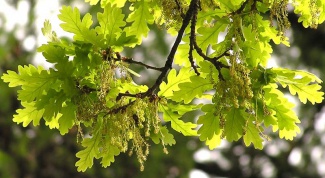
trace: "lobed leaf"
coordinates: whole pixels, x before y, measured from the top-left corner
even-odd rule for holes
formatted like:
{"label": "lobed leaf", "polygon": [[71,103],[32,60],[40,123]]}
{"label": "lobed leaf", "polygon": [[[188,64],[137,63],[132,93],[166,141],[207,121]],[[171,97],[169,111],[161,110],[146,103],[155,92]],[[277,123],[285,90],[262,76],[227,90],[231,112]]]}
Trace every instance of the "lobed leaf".
{"label": "lobed leaf", "polygon": [[100,26],[96,27],[96,32],[103,35],[106,40],[105,40],[107,45],[111,46],[113,41],[116,41],[116,37],[120,35],[122,31],[122,29],[120,29],[126,25],[126,23],[124,20],[124,14],[122,14],[122,9],[115,6],[111,6],[111,4],[107,4],[104,9],[104,13],[98,13],[97,16],[98,21]]}
{"label": "lobed leaf", "polygon": [[131,26],[127,28],[127,36],[135,35],[138,40],[138,44],[140,44],[142,41],[142,36],[146,37],[148,35],[149,31],[149,29],[148,24],[152,24],[154,22],[154,18],[152,14],[150,13],[149,9],[150,9],[149,5],[147,1],[136,1],[134,4],[134,9],[131,13],[126,20],[126,21],[131,23]]}
{"label": "lobed leaf", "polygon": [[169,98],[173,96],[173,92],[175,91],[179,91],[180,89],[178,85],[181,83],[187,82],[190,81],[190,77],[195,74],[193,73],[195,72],[191,71],[191,68],[187,67],[182,67],[177,75],[175,69],[170,70],[170,71],[167,77],[167,84],[166,82],[162,82],[160,85],[160,91],[158,92],[158,96]]}
{"label": "lobed leaf", "polygon": [[[282,139],[283,137],[287,138],[292,139],[293,136],[297,136],[295,135],[300,132],[300,131],[299,127],[295,124],[300,123],[300,121],[297,116],[294,112],[293,110],[294,104],[289,102],[287,98],[285,98],[284,94],[276,88],[276,85],[269,85],[263,88],[263,89],[265,93],[264,97],[268,108],[272,109],[274,115],[273,115],[276,119],[278,124],[277,125],[273,125],[273,131],[276,131],[278,128]],[[289,135],[284,135],[285,133]]]}
{"label": "lobed leaf", "polygon": [[63,115],[59,118],[58,123],[59,121],[59,130],[61,135],[68,133],[69,129],[75,124],[76,116],[76,107],[73,103],[69,102],[67,102],[65,107],[62,108],[60,112]]}
{"label": "lobed leaf", "polygon": [[102,118],[98,118],[98,121],[94,129],[92,129],[96,132],[89,138],[84,138],[82,142],[82,146],[86,148],[85,149],[78,152],[76,155],[79,159],[76,163],[77,169],[79,171],[85,172],[87,168],[91,168],[93,164],[93,159],[98,157],[100,153],[100,146],[102,135],[101,131],[103,122],[102,123]]}
{"label": "lobed leaf", "polygon": [[60,41],[57,36],[55,32],[52,31],[52,26],[50,22],[48,21],[50,20],[45,20],[44,22],[44,26],[41,30],[43,35],[44,35],[46,38],[47,36],[48,42],[56,42]]}
{"label": "lobed leaf", "polygon": [[202,124],[198,131],[199,137],[201,141],[210,140],[216,135],[219,135],[220,133],[220,120],[218,116],[216,116],[215,111],[215,106],[212,104],[206,104],[208,105],[204,105],[201,109],[205,114],[200,116],[197,122],[198,124]]}
{"label": "lobed leaf", "polygon": [[3,82],[8,82],[10,87],[13,87],[21,85],[21,90],[18,91],[18,99],[22,101],[31,102],[40,97],[44,94],[45,91],[51,88],[55,88],[59,87],[59,84],[57,80],[57,76],[53,70],[49,71],[45,70],[41,66],[37,67],[37,68],[32,65],[28,65],[30,66],[19,66],[18,68],[19,74],[16,73],[12,71],[8,71],[8,74],[4,74],[1,78],[5,81]]}
{"label": "lobed leaf", "polygon": [[160,132],[156,134],[154,133],[151,134],[150,137],[155,144],[159,144],[160,142],[161,141],[164,145],[168,145],[172,146],[172,145],[176,144],[176,142],[173,135],[169,133],[168,128],[167,130],[166,126],[161,126],[160,128]]}
{"label": "lobed leaf", "polygon": [[246,120],[244,116],[244,111],[235,108],[231,108],[227,113],[227,114],[225,117],[225,122],[224,133],[227,140],[231,142],[232,141],[236,141],[240,138],[242,137],[244,131],[243,128],[245,126],[245,122]]}
{"label": "lobed leaf", "polygon": [[321,0],[320,1],[304,0],[294,0],[293,3],[294,9],[294,13],[299,14],[299,17],[298,22],[302,22],[302,23],[305,28],[309,27],[313,28],[317,28],[318,24],[322,23],[325,19],[324,11],[325,7],[325,2]]}
{"label": "lobed leaf", "polygon": [[173,111],[173,110],[168,107],[170,106],[159,105],[159,112],[160,110],[163,114],[163,118],[165,122],[171,122],[171,127],[176,131],[181,133],[186,136],[193,136],[197,135],[197,134],[196,130],[192,130],[198,126],[196,124],[189,122],[186,123],[179,119],[183,116],[179,114],[174,112]]}
{"label": "lobed leaf", "polygon": [[190,77],[190,82],[180,83],[179,86],[180,90],[174,92],[174,94],[171,99],[177,102],[184,101],[185,105],[186,104],[190,103],[193,99],[201,97],[203,94],[205,92],[212,89],[213,88],[213,84],[208,80],[196,75]]}
{"label": "lobed leaf", "polygon": [[68,6],[63,6],[58,17],[63,23],[60,24],[61,28],[66,31],[75,34],[74,36],[74,40],[79,41],[83,41],[91,43],[97,46],[104,47],[101,36],[96,34],[96,31],[92,29],[89,29],[92,24],[93,24],[92,17],[88,12],[82,19],[81,21],[80,16],[80,14],[79,9],[75,7],[73,10],[72,7]]}
{"label": "lobed leaf", "polygon": [[263,139],[261,138],[259,130],[256,128],[257,126],[251,122],[247,123],[246,132],[244,136],[243,137],[244,142],[247,147],[252,143],[253,143],[254,147],[258,149],[263,149]]}
{"label": "lobed leaf", "polygon": [[222,130],[220,130],[219,134],[214,134],[212,138],[211,139],[207,139],[205,143],[206,143],[206,144],[209,148],[211,150],[215,149],[215,148],[221,144],[221,140],[222,140],[221,138],[222,134]]}
{"label": "lobed leaf", "polygon": [[100,141],[100,137],[97,135],[93,136],[95,137],[89,138],[85,138],[82,142],[82,146],[85,147],[87,147],[83,150],[79,151],[76,155],[79,159],[76,163],[75,165],[77,166],[77,169],[80,173],[80,171],[85,172],[87,168],[91,168],[93,164],[93,160],[99,153],[98,148],[99,150],[98,145]]}
{"label": "lobed leaf", "polygon": [[14,115],[13,120],[15,122],[19,124],[19,123],[23,123],[23,127],[27,127],[28,124],[33,121],[33,125],[35,126],[39,125],[40,119],[42,118],[44,111],[44,109],[37,109],[35,106],[35,102],[29,102],[31,103],[25,102],[21,102],[21,105],[25,108],[21,109],[17,109],[17,114]]}
{"label": "lobed leaf", "polygon": [[312,74],[307,72],[297,71],[285,69],[277,68],[279,69],[274,69],[274,71],[277,75],[275,79],[278,82],[284,87],[288,86],[289,90],[292,95],[296,95],[297,94],[300,101],[305,104],[309,101],[313,104],[322,102],[324,93],[320,91],[321,87],[318,83],[322,82],[318,77]]}
{"label": "lobed leaf", "polygon": [[100,163],[102,164],[102,166],[106,168],[106,167],[111,166],[109,165],[115,161],[115,156],[119,155],[121,151],[120,150],[119,148],[111,144],[109,144],[109,140],[107,140],[109,139],[105,140],[105,147],[102,149],[101,150],[98,156],[99,157],[103,158],[102,159]]}
{"label": "lobed leaf", "polygon": [[205,51],[208,46],[208,45],[212,45],[218,43],[218,41],[219,33],[225,30],[228,22],[223,21],[219,20],[213,27],[202,27],[197,30],[199,34],[197,37],[197,43],[200,48],[204,51]]}

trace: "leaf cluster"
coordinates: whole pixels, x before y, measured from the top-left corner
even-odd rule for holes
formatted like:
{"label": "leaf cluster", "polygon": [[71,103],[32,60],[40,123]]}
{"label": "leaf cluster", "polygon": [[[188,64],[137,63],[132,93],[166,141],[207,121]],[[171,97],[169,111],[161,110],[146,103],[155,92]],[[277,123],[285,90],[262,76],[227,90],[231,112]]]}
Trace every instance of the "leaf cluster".
{"label": "leaf cluster", "polygon": [[[223,138],[231,142],[242,139],[246,146],[253,144],[255,148],[262,149],[264,142],[270,138],[263,130],[270,127],[273,132],[278,132],[280,138],[292,140],[300,131],[297,124],[301,122],[292,109],[296,105],[289,101],[278,87],[288,88],[292,95],[297,95],[302,104],[308,101],[313,104],[322,102],[324,93],[320,91],[321,80],[313,74],[303,71],[280,68],[265,68],[272,53],[271,41],[289,46],[288,39],[283,32],[289,27],[286,15],[288,1],[257,1],[247,0],[221,1],[179,0],[154,1],[148,0],[134,1],[100,0],[100,6],[102,11],[93,16],[88,13],[82,17],[77,7],[63,6],[58,17],[62,21],[61,28],[74,35],[72,41],[60,38],[52,31],[50,21],[45,21],[42,31],[49,41],[37,49],[53,67],[47,70],[41,67],[27,66],[19,66],[17,72],[9,71],[1,77],[11,87],[19,87],[18,96],[23,108],[18,110],[12,121],[26,125],[32,123],[38,126],[42,118],[51,129],[58,129],[61,134],[66,134],[72,127],[76,127],[84,149],[75,154],[79,159],[76,165],[80,172],[92,167],[94,158],[100,159],[103,167],[109,166],[117,155],[124,152],[135,153],[142,168],[148,154],[151,141],[156,144],[162,144],[164,152],[168,153],[166,146],[176,144],[173,135],[169,133],[169,125],[174,130],[186,136],[197,136],[212,149],[219,145]],[[131,48],[142,44],[142,38],[148,35],[152,23],[168,29],[168,33],[177,36],[163,67],[152,66],[122,55],[125,47]],[[304,26],[314,27],[324,21],[323,4],[319,1],[294,1],[295,12],[301,15],[300,20]],[[152,86],[136,84],[131,77],[140,76],[130,69],[129,65],[141,65],[147,69],[158,70],[160,74]],[[203,112],[197,121],[184,121],[185,113],[199,110]],[[127,17],[120,7],[129,7],[130,13]],[[98,4],[99,0],[85,0],[92,5]],[[269,24],[272,18],[277,18],[276,25]],[[180,70],[173,69],[173,64],[177,64]],[[92,23],[95,17],[98,24]]]}

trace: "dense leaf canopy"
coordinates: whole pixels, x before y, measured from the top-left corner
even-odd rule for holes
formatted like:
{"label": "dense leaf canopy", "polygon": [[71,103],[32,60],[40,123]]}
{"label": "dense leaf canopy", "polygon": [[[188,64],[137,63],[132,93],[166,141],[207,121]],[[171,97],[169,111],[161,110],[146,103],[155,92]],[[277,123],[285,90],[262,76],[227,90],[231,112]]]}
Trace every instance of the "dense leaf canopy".
{"label": "dense leaf canopy", "polygon": [[[291,140],[300,132],[298,125],[300,121],[292,109],[296,105],[287,99],[279,88],[288,88],[292,95],[297,95],[302,104],[309,102],[313,104],[322,102],[324,93],[320,91],[321,80],[315,75],[305,71],[282,68],[266,68],[272,52],[271,43],[289,45],[285,32],[289,25],[286,7],[289,1],[225,0],[216,1],[182,0],[143,0],[133,1],[102,0],[100,3],[101,11],[94,15],[87,13],[83,17],[77,7],[63,6],[58,17],[62,22],[60,28],[74,35],[72,41],[57,37],[49,21],[45,21],[42,31],[49,41],[38,48],[48,62],[53,64],[53,68],[48,70],[30,65],[18,67],[18,72],[9,71],[1,77],[11,87],[22,86],[17,93],[23,107],[13,116],[13,121],[26,126],[32,122],[36,127],[42,118],[49,127],[58,129],[61,134],[66,134],[74,126],[78,128],[78,133],[82,140],[83,149],[75,155],[80,159],[76,164],[80,172],[92,167],[94,158],[101,159],[102,167],[107,167],[114,161],[114,157],[124,152],[135,153],[142,168],[149,153],[150,143],[162,144],[163,151],[167,153],[167,147],[175,144],[174,136],[169,132],[169,127],[186,136],[197,136],[212,149],[217,147],[222,139],[232,142],[242,138],[246,146],[253,144],[256,149],[263,149],[263,143],[269,139],[266,129],[279,133],[279,137]],[[148,36],[153,23],[176,37],[166,61],[163,67],[151,66],[129,56],[123,56],[123,50],[141,45],[143,38]],[[304,27],[314,28],[325,20],[325,3],[321,1],[308,1],[296,0],[291,3]],[[135,83],[132,77],[141,76],[129,68],[130,65],[140,65],[150,70],[156,70],[160,73],[152,87]],[[197,110],[203,111],[197,121],[190,122],[184,121],[185,114]],[[98,4],[100,0],[85,0],[92,5]],[[122,7],[126,7],[130,12],[129,16],[124,14]]]}

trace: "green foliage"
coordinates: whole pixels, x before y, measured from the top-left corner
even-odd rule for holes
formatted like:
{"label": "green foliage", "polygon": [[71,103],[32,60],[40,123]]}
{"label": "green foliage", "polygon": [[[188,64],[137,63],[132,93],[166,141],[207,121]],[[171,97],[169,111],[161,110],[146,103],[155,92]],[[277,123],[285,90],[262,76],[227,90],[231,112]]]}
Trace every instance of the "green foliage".
{"label": "green foliage", "polygon": [[291,94],[293,95],[297,94],[300,101],[305,104],[306,104],[308,99],[312,104],[319,103],[322,101],[323,92],[320,92],[321,86],[316,83],[321,83],[321,80],[317,77],[312,74],[309,73],[304,71],[297,71],[285,69],[276,69],[275,72],[277,77],[274,79],[278,82],[284,87],[288,87]]}
{"label": "green foliage", "polygon": [[[171,124],[171,127],[175,130],[181,133],[186,136],[194,136],[196,135],[196,131],[194,130],[197,126],[197,125],[190,122],[185,123],[185,122],[179,119],[186,111],[178,110],[177,107],[178,109],[177,105],[176,107],[170,104],[167,104],[167,106],[160,105],[160,109],[163,113],[163,115],[164,121],[169,122],[170,120]],[[190,110],[192,110],[191,106],[187,108]]]}
{"label": "green foliage", "polygon": [[194,98],[198,98],[202,96],[204,92],[210,90],[208,89],[212,89],[212,85],[210,81],[203,78],[199,76],[191,76],[189,82],[180,83],[179,86],[180,90],[174,92],[174,94],[172,98],[172,100],[179,102],[182,101],[186,104],[190,103]]}
{"label": "green foliage", "polygon": [[325,18],[324,12],[325,6],[325,5],[324,1],[320,0],[295,0],[293,3],[293,4],[295,8],[294,12],[297,14],[301,15],[300,16],[298,20],[300,22],[302,22],[303,26],[307,28],[308,27],[317,28],[317,25],[324,22]]}
{"label": "green foliage", "polygon": [[[124,152],[135,153],[142,171],[144,162],[148,156],[150,143],[161,144],[166,154],[168,146],[175,144],[174,136],[169,132],[170,128],[186,136],[197,136],[212,149],[219,145],[222,139],[232,142],[242,138],[246,146],[252,145],[258,149],[263,149],[263,143],[271,138],[263,132],[270,126],[273,132],[278,132],[280,138],[292,140],[300,130],[298,125],[300,121],[292,108],[296,105],[289,101],[278,87],[288,88],[290,93],[297,96],[302,103],[309,102],[313,104],[322,102],[324,93],[320,91],[321,80],[313,74],[307,72],[280,68],[265,68],[272,52],[271,40],[276,44],[282,43],[289,47],[288,39],[284,33],[289,26],[286,14],[287,1],[278,1],[266,2],[242,0],[232,1],[217,1],[179,0],[153,1],[147,0],[131,1],[101,0],[100,5],[102,12],[96,13],[96,24],[93,23],[93,16],[88,13],[82,17],[77,7],[63,6],[58,17],[62,21],[61,28],[74,35],[72,41],[61,39],[53,32],[49,21],[45,21],[42,33],[48,38],[48,42],[37,49],[53,67],[47,70],[41,67],[27,66],[18,66],[18,72],[9,71],[1,77],[11,87],[21,87],[18,91],[18,97],[23,108],[17,110],[13,122],[21,123],[25,127],[32,122],[36,127],[42,119],[49,128],[59,130],[62,135],[68,133],[72,126],[76,128],[84,148],[75,155],[79,158],[76,164],[78,171],[84,171],[93,166],[93,159],[101,159],[102,167],[107,167],[114,161],[114,157]],[[142,45],[142,38],[148,35],[154,23],[162,28],[166,27],[171,34],[179,33],[163,68],[148,65],[123,55],[124,48]],[[307,1],[294,1],[295,12],[301,14],[300,21],[306,26],[314,27],[324,21],[323,2]],[[139,85],[132,80],[132,74],[138,75],[129,68],[130,65],[139,65],[161,72],[153,86]],[[187,113],[199,110],[203,112],[196,123]],[[121,8],[127,6],[130,11],[129,15],[124,14]],[[99,0],[85,0],[92,5],[98,4]],[[277,25],[269,24],[275,17]],[[178,65],[179,70],[173,69],[173,63]]]}
{"label": "green foliage", "polygon": [[163,96],[166,98],[170,98],[173,96],[173,92],[175,91],[179,91],[180,89],[178,85],[178,84],[186,82],[190,80],[190,76],[194,75],[194,74],[191,70],[191,68],[187,68],[183,67],[185,68],[181,68],[177,76],[176,74],[176,70],[174,69],[171,70],[168,75],[167,79],[168,83],[162,82],[160,86],[160,91],[158,92],[158,96]]}
{"label": "green foliage", "polygon": [[91,43],[100,47],[103,47],[104,45],[102,41],[102,37],[101,35],[97,35],[95,30],[90,28],[93,23],[92,18],[92,17],[88,12],[81,20],[80,17],[80,13],[78,8],[73,8],[69,6],[63,6],[58,17],[63,23],[60,25],[62,29],[66,31],[74,34],[74,40],[78,41],[82,41]]}

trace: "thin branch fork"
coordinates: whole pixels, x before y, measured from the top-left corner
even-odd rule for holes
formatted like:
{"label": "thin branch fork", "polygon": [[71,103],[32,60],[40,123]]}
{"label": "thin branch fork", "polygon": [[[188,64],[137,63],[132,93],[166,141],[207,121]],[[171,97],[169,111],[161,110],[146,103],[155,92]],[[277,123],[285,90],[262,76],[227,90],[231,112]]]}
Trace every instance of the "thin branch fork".
{"label": "thin branch fork", "polygon": [[[217,60],[224,56],[229,56],[228,50],[227,50],[219,56],[215,57],[210,57],[203,53],[202,49],[198,45],[196,41],[195,29],[197,20],[198,9],[200,8],[200,0],[191,0],[189,7],[183,19],[182,25],[179,31],[175,41],[168,56],[166,61],[164,67],[159,68],[148,65],[138,61],[136,61],[131,58],[123,58],[117,53],[118,60],[130,63],[141,65],[149,69],[157,70],[161,72],[153,86],[149,88],[146,92],[135,94],[124,93],[120,93],[116,99],[118,102],[123,96],[129,97],[144,98],[150,96],[157,96],[153,93],[159,86],[163,80],[166,76],[168,72],[172,67],[173,62],[175,54],[184,34],[186,28],[191,21],[190,43],[189,58],[192,67],[198,76],[200,75],[194,62],[193,55],[192,53],[194,49],[203,59],[208,61],[212,63],[216,68],[220,72],[221,68],[230,68],[226,65]],[[134,100],[132,102],[114,109],[107,113],[108,114],[113,113],[117,113],[121,111],[125,111],[127,107],[128,107],[134,104]],[[239,9],[233,12],[233,14],[238,14],[244,9],[248,2],[248,0],[246,0]],[[224,80],[222,74],[219,74],[220,79]],[[179,1],[175,0],[177,4]]]}
{"label": "thin branch fork", "polygon": [[156,70],[157,71],[161,71],[161,72],[163,71],[163,67],[157,67],[151,66],[142,62],[134,60],[133,58],[125,57],[121,57],[119,53],[116,53],[117,57],[118,58],[114,58],[115,61],[121,61],[131,64],[135,64],[140,65],[148,69]]}
{"label": "thin branch fork", "polygon": [[221,68],[226,68],[230,66],[228,66],[223,64],[219,61],[218,60],[222,57],[230,54],[228,54],[229,49],[227,50],[219,56],[215,57],[212,58],[203,53],[202,49],[199,47],[196,41],[196,35],[195,33],[196,29],[197,17],[199,6],[199,4],[197,4],[194,8],[192,17],[191,22],[190,42],[189,59],[192,67],[198,76],[199,74],[198,70],[197,72],[197,67],[195,66],[192,53],[194,48],[197,52],[203,59],[208,61],[212,63],[220,73],[219,75],[220,79],[224,80],[222,75],[221,74]]}
{"label": "thin branch fork", "polygon": [[172,67],[173,62],[175,54],[183,36],[184,32],[186,28],[189,24],[191,20],[193,14],[193,10],[194,10],[196,5],[198,4],[199,0],[192,0],[189,6],[189,8],[183,20],[182,25],[179,31],[175,41],[168,56],[165,64],[163,68],[162,72],[158,77],[154,85],[147,90],[147,92],[142,93],[141,99],[147,96],[152,95],[162,82],[163,80],[166,76],[168,72]]}
{"label": "thin branch fork", "polygon": [[195,39],[195,34],[196,28],[195,28],[197,20],[197,17],[199,5],[198,2],[193,8],[193,12],[192,16],[190,30],[191,28],[190,35],[190,41],[189,48],[190,46],[189,53],[189,60],[191,64],[191,66],[194,70],[197,75],[201,75],[200,74],[197,69],[197,67],[194,62],[193,56],[194,44],[196,40]]}
{"label": "thin branch fork", "polygon": [[[173,61],[178,47],[181,41],[186,28],[189,24],[191,20],[193,13],[193,11],[197,5],[199,1],[200,0],[191,0],[191,2],[184,18],[183,19],[182,25],[179,31],[175,41],[168,56],[164,66],[161,70],[161,72],[153,86],[149,88],[146,92],[136,94],[120,93],[116,99],[119,100],[124,96],[135,97],[140,98],[144,98],[148,96],[155,96],[154,92],[159,86],[162,82],[163,80],[166,76],[168,72],[172,67]],[[107,114],[116,113],[123,111],[129,106],[130,106],[135,103],[134,102],[134,101],[127,104],[114,109],[107,113]],[[117,57],[119,57],[118,54]],[[121,56],[120,59],[122,59]]]}

